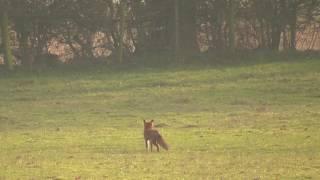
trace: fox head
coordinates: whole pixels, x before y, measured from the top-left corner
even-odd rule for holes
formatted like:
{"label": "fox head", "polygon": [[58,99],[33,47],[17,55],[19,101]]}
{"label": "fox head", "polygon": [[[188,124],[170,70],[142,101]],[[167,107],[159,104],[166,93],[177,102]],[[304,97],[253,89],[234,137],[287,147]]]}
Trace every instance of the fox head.
{"label": "fox head", "polygon": [[142,120],[144,121],[144,127],[145,131],[147,129],[153,129],[154,127],[154,120],[152,120],[148,122],[146,120]]}

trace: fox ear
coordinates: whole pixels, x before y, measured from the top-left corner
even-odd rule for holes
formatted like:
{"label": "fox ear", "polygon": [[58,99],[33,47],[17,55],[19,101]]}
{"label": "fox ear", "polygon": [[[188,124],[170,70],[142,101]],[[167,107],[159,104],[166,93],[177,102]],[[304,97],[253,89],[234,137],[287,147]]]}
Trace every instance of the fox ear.
{"label": "fox ear", "polygon": [[149,121],[152,123],[155,121],[153,120]]}

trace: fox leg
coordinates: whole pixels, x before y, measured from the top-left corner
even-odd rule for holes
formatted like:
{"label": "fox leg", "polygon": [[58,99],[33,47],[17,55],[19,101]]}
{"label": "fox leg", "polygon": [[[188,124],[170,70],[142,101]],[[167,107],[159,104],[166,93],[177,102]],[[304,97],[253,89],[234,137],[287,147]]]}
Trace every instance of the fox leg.
{"label": "fox leg", "polygon": [[158,145],[156,140],[154,140],[150,142],[151,146],[151,151],[154,144],[155,145],[157,149],[157,152],[159,152],[159,145]]}
{"label": "fox leg", "polygon": [[159,146],[155,141],[154,145],[156,146],[157,150],[158,153],[159,151]]}
{"label": "fox leg", "polygon": [[148,151],[148,141],[149,140],[145,139],[145,143],[146,151]]}

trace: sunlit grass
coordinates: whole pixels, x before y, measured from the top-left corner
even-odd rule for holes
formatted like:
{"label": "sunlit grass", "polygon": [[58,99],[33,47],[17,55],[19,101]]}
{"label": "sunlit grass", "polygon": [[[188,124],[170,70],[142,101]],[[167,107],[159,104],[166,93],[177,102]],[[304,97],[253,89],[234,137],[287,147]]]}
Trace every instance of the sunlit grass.
{"label": "sunlit grass", "polygon": [[[217,67],[213,66],[186,66],[166,68],[142,68],[130,70],[116,70],[100,67],[93,69],[48,71],[41,74],[22,72],[0,77],[0,179],[73,179],[78,177],[85,179],[240,179],[320,179],[320,121],[320,60],[309,60],[263,63],[237,66],[221,65]],[[142,119],[152,119],[159,125],[159,130],[168,142],[171,148],[169,152],[145,153],[142,131]]]}

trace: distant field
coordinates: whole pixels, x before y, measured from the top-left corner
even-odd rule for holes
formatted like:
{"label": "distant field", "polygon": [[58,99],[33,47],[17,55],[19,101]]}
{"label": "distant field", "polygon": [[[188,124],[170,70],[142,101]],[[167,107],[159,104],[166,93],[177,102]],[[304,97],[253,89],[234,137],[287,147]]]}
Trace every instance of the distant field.
{"label": "distant field", "polygon": [[[320,179],[320,59],[300,59],[302,60],[242,64],[235,66],[226,65],[194,66],[124,69],[117,70],[100,67],[76,70],[61,70],[39,73],[17,72],[12,74],[2,73],[0,79],[0,179],[145,179]],[[144,148],[142,119],[154,119],[159,130],[172,148],[167,152],[147,153]]]}

